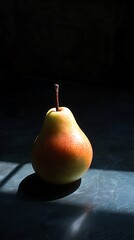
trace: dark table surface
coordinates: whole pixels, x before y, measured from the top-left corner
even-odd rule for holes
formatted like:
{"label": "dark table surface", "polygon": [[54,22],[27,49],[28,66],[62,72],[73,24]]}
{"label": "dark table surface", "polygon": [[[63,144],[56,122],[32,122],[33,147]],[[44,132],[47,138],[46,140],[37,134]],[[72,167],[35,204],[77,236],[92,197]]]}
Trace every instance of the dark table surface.
{"label": "dark table surface", "polygon": [[55,186],[47,184],[36,177],[31,164],[31,147],[34,140],[40,129],[46,111],[53,106],[53,93],[52,86],[40,84],[35,86],[29,85],[24,88],[22,86],[18,87],[17,92],[10,92],[2,95],[1,99],[3,103],[0,115],[1,133],[0,152],[0,235],[2,240],[10,239],[29,240],[69,240],[73,239],[86,240],[109,240],[113,239],[134,240],[134,143],[134,103],[133,92],[122,89],[117,89],[102,87],[97,88],[94,86],[75,86],[65,82],[61,87],[60,98],[61,104],[70,108],[76,117],[77,121],[92,143],[94,151],[94,157],[91,167],[85,175],[78,181],[69,185],[63,186]]}

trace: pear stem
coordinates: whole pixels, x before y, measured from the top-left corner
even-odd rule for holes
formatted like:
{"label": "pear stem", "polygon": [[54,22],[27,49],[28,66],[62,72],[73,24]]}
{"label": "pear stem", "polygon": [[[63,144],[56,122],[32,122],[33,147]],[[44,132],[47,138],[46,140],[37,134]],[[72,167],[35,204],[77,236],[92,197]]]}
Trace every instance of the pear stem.
{"label": "pear stem", "polygon": [[56,111],[59,111],[59,85],[58,84],[54,84],[55,88],[56,98]]}

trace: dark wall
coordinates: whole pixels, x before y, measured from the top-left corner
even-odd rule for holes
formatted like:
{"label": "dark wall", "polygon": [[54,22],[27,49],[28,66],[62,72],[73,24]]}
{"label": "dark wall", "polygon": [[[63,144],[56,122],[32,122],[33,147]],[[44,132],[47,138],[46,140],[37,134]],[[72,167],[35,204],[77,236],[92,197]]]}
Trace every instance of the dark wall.
{"label": "dark wall", "polygon": [[38,0],[3,0],[0,4],[0,45],[1,55],[0,57],[1,71],[0,75],[2,79],[28,79],[33,78],[44,79],[44,78],[62,81],[73,81],[92,82],[96,84],[103,84],[117,85],[121,86],[126,85],[131,86],[134,78],[133,63],[134,56],[133,45],[134,40],[132,28],[133,28],[133,17],[134,3],[130,1],[111,1],[107,3],[100,1],[66,1],[64,4],[62,1],[52,0],[46,1]]}

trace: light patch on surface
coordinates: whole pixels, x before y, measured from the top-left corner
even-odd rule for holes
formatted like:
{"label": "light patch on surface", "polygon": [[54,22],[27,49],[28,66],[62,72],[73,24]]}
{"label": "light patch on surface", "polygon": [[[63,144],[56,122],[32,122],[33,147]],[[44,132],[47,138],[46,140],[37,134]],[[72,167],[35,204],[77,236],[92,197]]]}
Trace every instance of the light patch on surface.
{"label": "light patch on surface", "polygon": [[10,162],[0,161],[0,184],[6,177],[7,179],[7,177],[11,172],[12,171],[18,166],[20,165],[18,163],[14,163]]}
{"label": "light patch on surface", "polygon": [[29,164],[21,165],[17,163],[7,162],[2,162],[1,160],[0,165],[0,192],[7,193],[11,193],[16,192],[17,189],[19,184],[25,177],[33,172],[31,164]]}
{"label": "light patch on surface", "polygon": [[[134,214],[134,174],[133,172],[97,169],[91,169],[82,177],[82,181],[80,187],[76,191],[69,195],[64,198],[58,199],[59,204],[71,204],[83,206],[86,204],[91,206],[94,211],[103,211]],[[23,165],[16,163],[0,161],[0,193],[8,193],[12,194],[16,192],[21,181],[29,175],[34,173],[31,162]],[[83,215],[78,218],[72,225],[72,231],[77,231],[84,220],[86,216],[85,210]]]}
{"label": "light patch on surface", "polygon": [[87,215],[87,214],[85,211],[79,218],[74,221],[70,227],[70,230],[73,235],[78,234],[76,233],[80,230],[81,226]]}

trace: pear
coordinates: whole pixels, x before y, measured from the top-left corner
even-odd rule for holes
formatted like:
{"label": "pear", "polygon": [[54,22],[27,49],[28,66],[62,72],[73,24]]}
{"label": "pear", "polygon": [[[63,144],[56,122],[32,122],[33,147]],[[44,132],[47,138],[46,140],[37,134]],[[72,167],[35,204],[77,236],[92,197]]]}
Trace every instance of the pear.
{"label": "pear", "polygon": [[81,129],[77,123],[71,111],[66,107],[59,107],[59,103],[58,94],[59,85],[55,84],[56,94],[56,108],[51,108],[46,114],[41,131],[35,140],[32,149],[32,165],[37,175],[44,180],[50,183],[57,184],[66,184],[71,183],[81,178],[86,172],[89,168],[91,164],[93,156],[93,150],[90,141]]}

